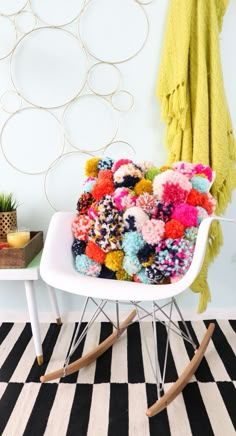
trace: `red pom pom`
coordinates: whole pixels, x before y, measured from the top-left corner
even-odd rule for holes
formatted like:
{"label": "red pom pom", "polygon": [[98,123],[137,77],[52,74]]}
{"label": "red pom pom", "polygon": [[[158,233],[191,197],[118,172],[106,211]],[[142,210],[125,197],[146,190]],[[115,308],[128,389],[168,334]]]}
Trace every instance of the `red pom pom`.
{"label": "red pom pom", "polygon": [[208,194],[206,193],[202,193],[201,195],[201,199],[200,206],[204,208],[207,212],[209,216],[210,215],[213,213],[214,209],[214,205],[209,201]]}
{"label": "red pom pom", "polygon": [[187,202],[189,204],[193,206],[199,206],[200,204],[200,196],[201,196],[200,192],[195,189],[191,189],[191,190],[188,195],[186,203]]}
{"label": "red pom pom", "polygon": [[165,228],[165,237],[168,238],[177,239],[175,238],[180,238],[183,236],[184,232],[185,226],[177,220],[173,219],[172,219],[166,223]]}
{"label": "red pom pom", "polygon": [[214,205],[209,201],[208,194],[206,193],[201,193],[198,191],[194,189],[192,189],[189,194],[187,199],[187,203],[194,206],[199,206],[203,208],[207,211],[208,215],[210,215],[213,213],[214,209]]}
{"label": "red pom pom", "polygon": [[134,282],[141,283],[141,281],[134,273],[133,278]]}
{"label": "red pom pom", "polygon": [[85,254],[91,259],[98,263],[103,264],[105,260],[106,253],[95,243],[94,242],[89,240],[86,247]]}
{"label": "red pom pom", "polygon": [[107,169],[108,170],[103,170],[99,171],[98,178],[100,180],[109,179],[107,180],[112,180],[113,176],[113,172],[112,171]]}
{"label": "red pom pom", "polygon": [[100,180],[96,182],[92,189],[92,196],[99,202],[104,195],[112,195],[114,191],[114,186],[112,181],[107,179],[103,179],[105,180]]}

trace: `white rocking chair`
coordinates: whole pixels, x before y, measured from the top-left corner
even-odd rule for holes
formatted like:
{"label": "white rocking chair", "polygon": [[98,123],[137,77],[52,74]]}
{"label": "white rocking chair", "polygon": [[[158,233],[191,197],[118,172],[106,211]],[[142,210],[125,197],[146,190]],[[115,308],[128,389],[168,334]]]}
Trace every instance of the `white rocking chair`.
{"label": "white rocking chair", "polygon": [[[153,336],[155,348],[155,362],[151,364],[157,385],[157,400],[146,412],[148,417],[153,416],[168,406],[184,388],[200,364],[214,330],[214,323],[210,324],[198,350],[192,338],[175,299],[177,295],[189,288],[199,273],[203,262],[208,239],[209,227],[213,220],[232,221],[234,220],[218,217],[206,217],[199,226],[193,260],[187,273],[182,279],[174,283],[161,285],[150,285],[126,281],[111,280],[86,276],[78,273],[75,268],[71,251],[73,236],[71,229],[71,224],[76,214],[68,212],[56,212],[53,216],[50,223],[41,260],[40,272],[43,279],[49,286],[86,297],[80,321],[63,368],[43,376],[39,379],[44,382],[63,377],[81,369],[95,360],[111,347],[128,326],[137,318],[142,329],[142,319],[151,315],[154,327],[158,320],[157,315],[158,310],[165,315],[167,320],[167,339],[165,355],[163,373],[161,374],[158,358],[158,348],[156,332],[156,328],[153,328]],[[194,356],[181,375],[169,390],[163,394],[166,370],[169,334],[170,330],[181,335],[183,339],[191,343],[195,351]],[[100,313],[105,315],[115,328],[111,335],[94,349],[74,362],[69,363],[71,357],[75,350],[86,334],[88,330]],[[81,334],[77,339],[80,327],[89,301],[93,301],[96,307],[94,313]],[[119,303],[129,303],[134,308],[126,319],[120,325],[119,314]],[[109,300],[115,303],[116,322],[111,321],[104,308]],[[175,307],[187,331],[182,331],[172,319],[172,310]],[[149,311],[141,305],[145,301],[151,301],[153,310]],[[161,300],[168,299],[169,303],[161,304]],[[169,313],[164,312],[169,305]],[[148,345],[146,340],[145,343],[148,352]],[[141,315],[141,309],[145,314]],[[149,351],[148,355],[151,360]]]}

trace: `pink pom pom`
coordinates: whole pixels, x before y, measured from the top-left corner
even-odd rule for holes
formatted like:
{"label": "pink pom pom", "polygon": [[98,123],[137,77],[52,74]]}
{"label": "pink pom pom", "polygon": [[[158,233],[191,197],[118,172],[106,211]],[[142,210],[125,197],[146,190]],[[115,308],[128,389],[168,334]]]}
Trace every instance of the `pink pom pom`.
{"label": "pink pom pom", "polygon": [[159,220],[152,219],[145,222],[142,228],[142,235],[144,240],[149,244],[154,245],[158,243],[164,236],[165,232],[165,225],[163,221]]}
{"label": "pink pom pom", "polygon": [[133,277],[134,282],[141,283],[141,280],[137,277],[138,276],[134,274]]}
{"label": "pink pom pom", "polygon": [[189,192],[193,188],[191,183],[186,176],[176,171],[172,170],[167,170],[162,173],[158,174],[154,179],[153,184],[153,191],[158,200],[162,200],[173,203],[177,204],[185,201]]}
{"label": "pink pom pom", "polygon": [[121,159],[117,161],[113,164],[112,168],[112,172],[118,171],[117,170],[119,167],[120,169],[120,166],[130,163],[133,163],[132,160],[128,159]]}
{"label": "pink pom pom", "polygon": [[177,220],[182,223],[185,227],[190,227],[192,226],[197,227],[198,219],[198,211],[194,206],[187,204],[179,204],[181,205],[176,205],[176,206],[172,215],[172,218]]}
{"label": "pink pom pom", "polygon": [[173,169],[186,176],[187,176],[188,179],[190,179],[194,176],[195,172],[194,170],[195,164],[182,161],[177,162],[173,163]]}
{"label": "pink pom pom", "polygon": [[156,202],[154,196],[146,192],[143,194],[142,194],[137,198],[136,205],[144,210],[146,213],[150,214],[153,212]]}
{"label": "pink pom pom", "polygon": [[173,276],[171,276],[170,279],[171,283],[175,283],[179,281],[183,278],[183,275],[177,275],[179,276],[175,275]]}
{"label": "pink pom pom", "polygon": [[144,173],[145,173],[149,170],[147,169],[150,169],[154,167],[154,164],[152,162],[148,161],[141,161],[143,162],[139,162],[139,164],[138,164],[140,168],[141,168]]}
{"label": "pink pom pom", "polygon": [[207,177],[210,182],[212,181],[213,175],[212,169],[208,166],[205,166],[201,164],[197,164],[196,166],[195,164],[194,170],[195,174],[203,174]]}
{"label": "pink pom pom", "polygon": [[98,215],[98,212],[96,206],[95,208],[95,203],[89,208],[88,212],[88,216],[91,220],[95,220]]}
{"label": "pink pom pom", "polygon": [[85,215],[81,215],[74,219],[74,220],[72,223],[72,231],[75,238],[77,239],[86,241],[88,238],[88,233],[91,227],[91,222],[89,218]]}
{"label": "pink pom pom", "polygon": [[210,213],[211,214],[213,214],[215,211],[217,203],[215,198],[209,193],[206,194],[210,205],[212,208],[212,209]]}
{"label": "pink pom pom", "polygon": [[118,210],[121,211],[127,208],[129,208],[136,205],[136,202],[137,196],[132,195],[130,189],[128,188],[122,187],[124,188],[117,188],[114,193],[113,195],[113,199]]}

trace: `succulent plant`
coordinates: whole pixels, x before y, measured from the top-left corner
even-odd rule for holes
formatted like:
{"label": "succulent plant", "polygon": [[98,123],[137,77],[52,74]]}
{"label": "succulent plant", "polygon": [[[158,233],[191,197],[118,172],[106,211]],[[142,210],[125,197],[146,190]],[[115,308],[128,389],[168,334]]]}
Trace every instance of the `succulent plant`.
{"label": "succulent plant", "polygon": [[14,197],[14,194],[12,193],[6,194],[4,193],[0,193],[0,212],[8,212],[16,210],[18,204]]}

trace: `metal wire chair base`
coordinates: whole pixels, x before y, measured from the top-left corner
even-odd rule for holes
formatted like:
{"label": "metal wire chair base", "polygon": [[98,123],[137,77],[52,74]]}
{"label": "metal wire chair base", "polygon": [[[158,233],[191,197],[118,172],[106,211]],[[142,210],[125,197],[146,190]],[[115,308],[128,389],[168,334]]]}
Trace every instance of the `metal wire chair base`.
{"label": "metal wire chair base", "polygon": [[[127,327],[137,321],[138,321],[143,334],[144,341],[147,353],[155,380],[156,379],[158,399],[161,395],[161,391],[164,387],[169,343],[169,336],[171,331],[180,336],[185,340],[191,343],[195,351],[197,347],[190,334],[189,330],[180,310],[175,299],[173,298],[168,302],[161,306],[154,301],[152,303],[152,310],[148,311],[140,302],[132,301],[124,303],[133,306],[136,311],[137,318],[133,319],[128,325]],[[117,301],[112,301],[115,305],[116,320],[114,322],[105,311],[105,307],[109,300],[102,300],[98,303],[94,298],[87,297],[83,308],[80,320],[77,327],[76,331],[63,367],[63,377],[67,376],[67,369],[73,354],[87,333],[89,329],[93,324],[100,314],[104,315],[117,331],[117,336],[120,337],[120,312],[119,308],[121,303]],[[158,344],[156,330],[156,325],[157,321],[167,326],[167,335],[164,360],[164,367],[161,375],[158,354]],[[152,320],[155,357],[154,362],[151,356],[150,348],[144,333],[142,323],[149,316]],[[80,328],[84,318],[89,301],[93,302],[96,307],[86,326],[84,328],[81,334],[79,335]],[[173,307],[175,307],[185,327],[187,334],[172,320],[173,311]],[[165,316],[167,321],[164,321],[158,318],[158,312]],[[170,307],[169,313],[166,312],[166,308]]]}
{"label": "metal wire chair base", "polygon": [[[214,324],[210,324],[206,333],[198,349],[192,338],[187,325],[177,304],[175,298],[171,298],[169,302],[161,306],[155,301],[152,302],[152,310],[147,310],[140,301],[123,302],[113,301],[115,305],[116,321],[112,321],[105,310],[106,304],[112,300],[100,300],[97,302],[95,298],[87,297],[85,301],[80,320],[76,329],[71,346],[62,368],[40,377],[40,381],[44,382],[60,378],[73,373],[88,365],[104,353],[107,349],[111,347],[123,332],[137,320],[140,326],[147,354],[157,387],[157,401],[146,411],[146,415],[150,417],[158,413],[174,400],[178,394],[182,391],[199,365],[206,350],[214,329]],[[173,332],[178,335],[184,340],[192,344],[195,354],[183,372],[171,388],[165,394],[164,389],[168,355],[170,332]],[[114,327],[113,333],[93,350],[80,358],[74,362],[70,363],[71,357],[93,324],[100,314],[103,314]],[[157,332],[156,328],[158,321],[167,327],[167,334],[165,348],[163,369],[161,370],[159,362]],[[153,332],[153,343],[149,344],[144,333],[143,322],[147,317],[151,317]],[[96,307],[92,315],[81,333],[79,334],[80,328],[84,318],[88,304],[91,300]],[[124,322],[120,323],[120,312],[119,307],[121,303],[133,306],[133,309]],[[180,328],[177,323],[173,321],[173,308],[175,308],[183,324],[185,331]],[[150,348],[153,344],[154,354],[154,358],[152,358]],[[165,322],[158,317],[158,313],[164,315]],[[169,313],[165,310],[169,307]]]}

